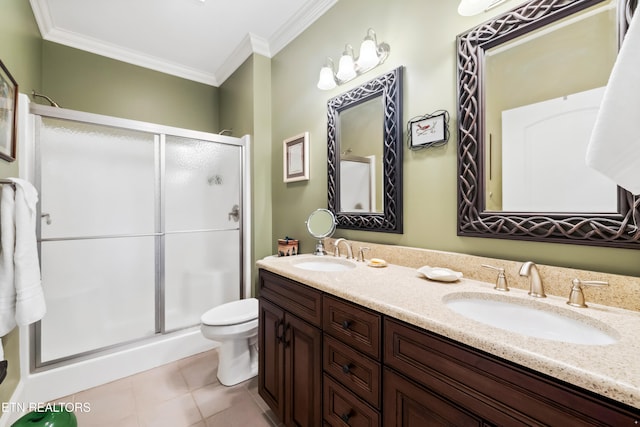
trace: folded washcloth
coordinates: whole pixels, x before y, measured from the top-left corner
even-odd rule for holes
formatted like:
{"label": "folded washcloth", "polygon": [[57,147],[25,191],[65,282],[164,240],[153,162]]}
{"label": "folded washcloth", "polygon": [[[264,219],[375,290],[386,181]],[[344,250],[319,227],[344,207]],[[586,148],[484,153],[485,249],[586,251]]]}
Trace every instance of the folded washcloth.
{"label": "folded washcloth", "polygon": [[640,68],[640,13],[636,13],[633,17],[613,68],[595,124],[587,150],[586,157],[587,165],[609,177],[618,185],[636,195],[640,193],[640,119],[640,80],[637,73]]}

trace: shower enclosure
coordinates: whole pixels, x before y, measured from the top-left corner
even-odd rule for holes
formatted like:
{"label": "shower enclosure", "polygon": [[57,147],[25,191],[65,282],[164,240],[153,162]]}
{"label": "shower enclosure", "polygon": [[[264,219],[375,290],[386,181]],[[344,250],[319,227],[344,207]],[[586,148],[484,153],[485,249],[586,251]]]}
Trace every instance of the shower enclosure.
{"label": "shower enclosure", "polygon": [[38,234],[43,285],[47,306],[47,314],[31,331],[32,369],[66,364],[78,358],[176,332],[198,325],[202,314],[216,305],[245,297],[245,221],[243,215],[246,186],[247,137],[241,139],[41,106],[31,105],[34,134],[34,180],[40,194]]}

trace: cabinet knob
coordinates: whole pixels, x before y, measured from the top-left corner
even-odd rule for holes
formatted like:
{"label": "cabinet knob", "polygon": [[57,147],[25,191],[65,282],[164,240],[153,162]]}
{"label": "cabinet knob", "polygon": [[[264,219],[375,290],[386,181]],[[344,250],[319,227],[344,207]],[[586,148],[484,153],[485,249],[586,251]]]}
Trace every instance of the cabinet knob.
{"label": "cabinet knob", "polygon": [[350,327],[352,322],[348,320],[344,320],[342,323],[342,328],[346,330],[348,330]]}
{"label": "cabinet knob", "polygon": [[350,371],[350,366],[352,365],[348,364],[346,364],[342,366],[342,372],[346,374],[348,374]]}
{"label": "cabinet knob", "polygon": [[350,410],[349,412],[341,415],[340,418],[341,418],[343,422],[348,423],[348,422],[352,415],[352,413]]}

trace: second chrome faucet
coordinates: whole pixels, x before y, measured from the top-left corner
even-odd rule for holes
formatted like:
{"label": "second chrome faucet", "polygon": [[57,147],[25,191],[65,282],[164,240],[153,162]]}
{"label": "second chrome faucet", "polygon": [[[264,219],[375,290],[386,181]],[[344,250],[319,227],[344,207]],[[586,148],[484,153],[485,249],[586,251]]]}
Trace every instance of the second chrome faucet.
{"label": "second chrome faucet", "polygon": [[520,276],[529,277],[530,289],[528,294],[534,297],[542,298],[546,297],[542,280],[540,277],[536,264],[530,261],[524,263],[521,267],[519,272]]}
{"label": "second chrome faucet", "polygon": [[339,238],[334,241],[333,246],[334,244],[334,256],[339,257],[340,257],[340,252],[339,247],[340,243],[344,243],[347,249],[347,259],[353,259],[353,254],[351,245],[346,239],[342,238]]}

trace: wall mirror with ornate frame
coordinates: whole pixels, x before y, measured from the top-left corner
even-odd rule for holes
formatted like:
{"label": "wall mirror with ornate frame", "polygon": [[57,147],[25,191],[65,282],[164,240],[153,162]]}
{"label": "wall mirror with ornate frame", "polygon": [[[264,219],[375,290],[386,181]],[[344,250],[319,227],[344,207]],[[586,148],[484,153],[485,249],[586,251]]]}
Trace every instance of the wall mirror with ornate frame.
{"label": "wall mirror with ornate frame", "polygon": [[339,228],[398,233],[403,233],[402,178],[402,66],[333,98],[328,101],[328,208],[334,214]]}
{"label": "wall mirror with ornate frame", "polygon": [[637,0],[531,0],[460,35],[457,39],[458,87],[458,235],[635,248],[640,248],[640,200],[585,165],[585,152],[599,104],[616,56],[620,37],[624,35]]}

